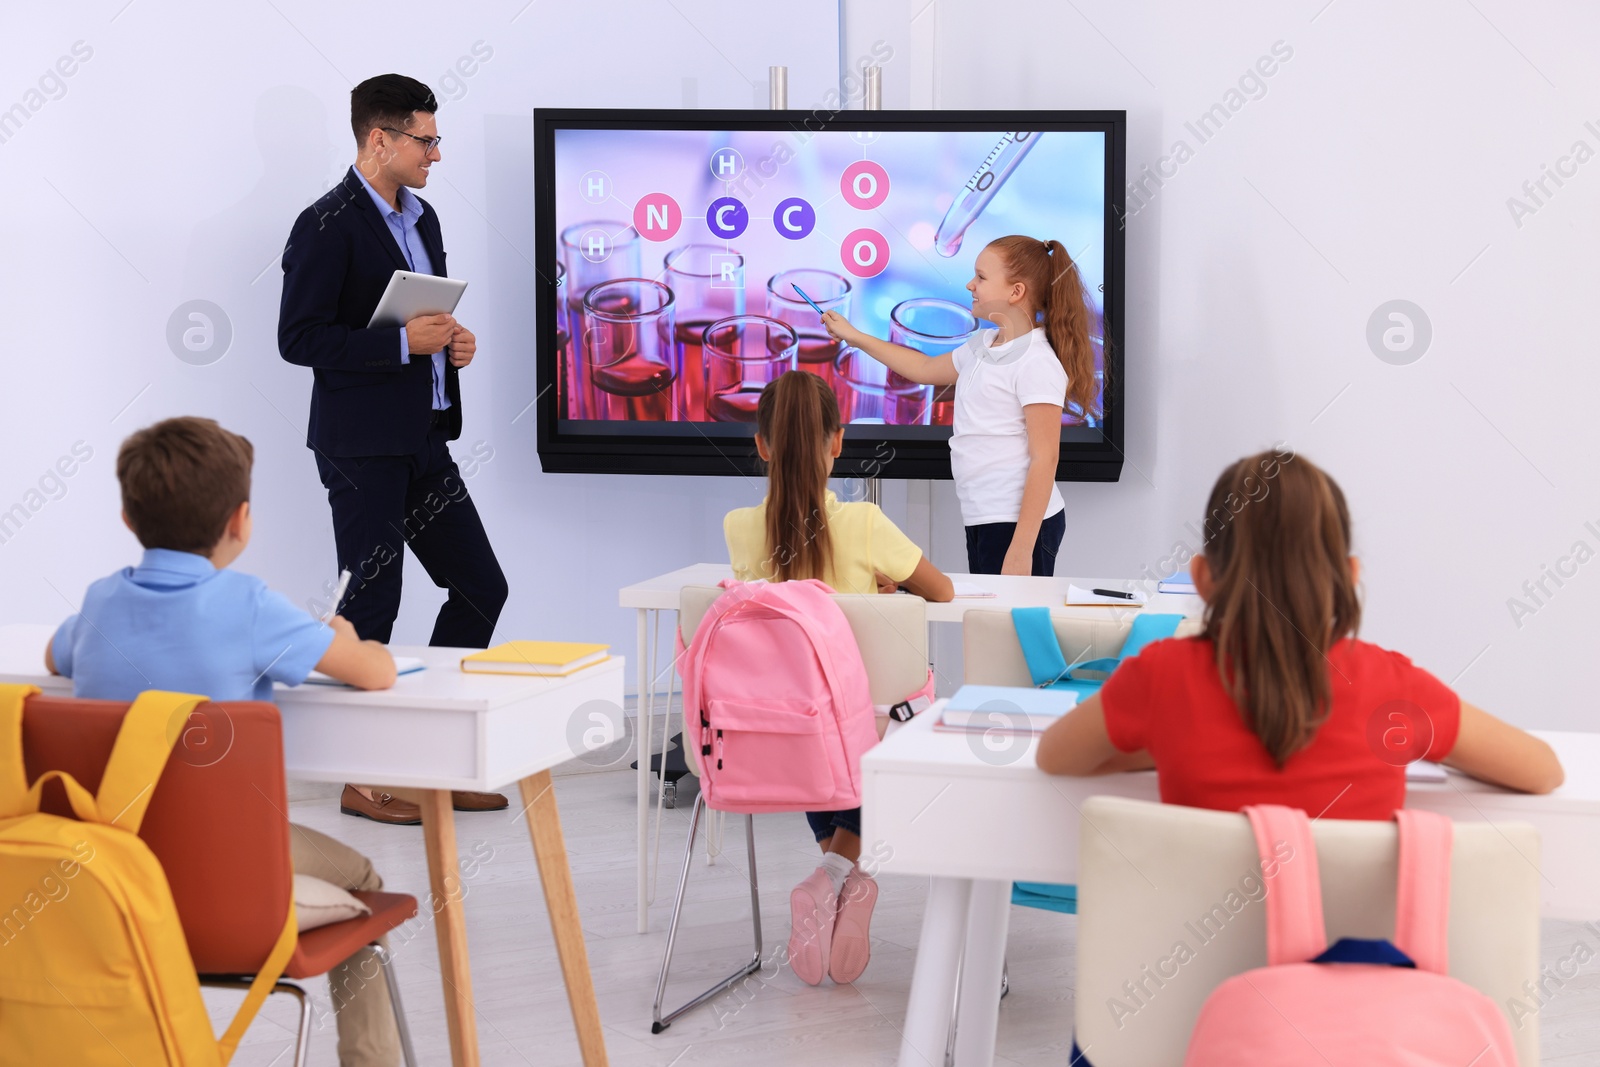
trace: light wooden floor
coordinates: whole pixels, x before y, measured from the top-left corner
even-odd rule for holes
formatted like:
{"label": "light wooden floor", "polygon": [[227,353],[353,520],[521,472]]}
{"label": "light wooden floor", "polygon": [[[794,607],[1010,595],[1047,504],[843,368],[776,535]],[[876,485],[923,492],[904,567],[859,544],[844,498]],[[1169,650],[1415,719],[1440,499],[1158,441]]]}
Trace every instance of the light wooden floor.
{"label": "light wooden floor", "polygon": [[[872,964],[854,987],[808,987],[786,970],[688,1014],[658,1037],[650,1034],[650,1011],[693,793],[665,814],[650,934],[634,933],[635,779],[625,756],[611,769],[569,767],[555,781],[611,1063],[620,1066],[894,1064],[927,885],[923,879],[884,878],[874,919]],[[456,815],[462,856],[481,856],[481,870],[467,885],[466,909],[483,1063],[497,1067],[577,1064],[578,1056],[526,828],[508,812]],[[1076,918],[1016,907],[1008,947],[1011,991],[1001,1008],[996,1064],[1064,1064],[1069,1057],[1075,973]],[[742,820],[727,817],[724,855],[708,868],[699,849],[668,994],[672,1006],[703,990],[748,957],[749,921]],[[1582,943],[1593,955],[1541,1010],[1544,1064],[1600,1064],[1600,939],[1574,923],[1543,923],[1543,955],[1547,967]],[[391,827],[340,815],[333,787],[291,783],[292,819],[342,838],[371,857],[390,889],[427,897],[421,828]],[[802,815],[756,817],[765,952],[769,955],[787,940],[787,891],[815,867],[817,853]],[[449,1062],[433,930],[415,921],[400,930],[393,946],[419,1063],[432,1066]],[[233,1062],[241,1067],[285,1067],[292,1061],[293,998],[271,997]],[[313,1035],[310,1064],[336,1065],[335,1037],[324,983],[314,984],[319,1017],[328,1021]],[[234,993],[206,991],[219,1030],[238,999]]]}

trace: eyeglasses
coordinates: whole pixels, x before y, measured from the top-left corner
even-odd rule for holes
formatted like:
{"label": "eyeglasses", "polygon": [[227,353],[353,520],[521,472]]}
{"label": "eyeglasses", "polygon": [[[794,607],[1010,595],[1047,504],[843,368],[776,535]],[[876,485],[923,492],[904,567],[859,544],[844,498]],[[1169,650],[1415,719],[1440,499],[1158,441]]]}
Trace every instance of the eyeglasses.
{"label": "eyeglasses", "polygon": [[396,133],[410,138],[421,144],[426,152],[430,152],[437,148],[442,141],[442,136],[436,136],[429,138],[419,137],[391,127],[380,127],[388,132]]}

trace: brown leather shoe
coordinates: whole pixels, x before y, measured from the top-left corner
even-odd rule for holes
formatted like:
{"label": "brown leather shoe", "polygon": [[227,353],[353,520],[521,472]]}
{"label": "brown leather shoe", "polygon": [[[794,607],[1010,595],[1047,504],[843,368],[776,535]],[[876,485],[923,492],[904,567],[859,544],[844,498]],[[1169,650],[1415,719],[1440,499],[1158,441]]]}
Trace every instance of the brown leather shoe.
{"label": "brown leather shoe", "polygon": [[508,797],[498,793],[463,791],[452,791],[453,808],[458,811],[493,811],[506,809],[509,805]]}
{"label": "brown leather shoe", "polygon": [[416,825],[422,822],[420,808],[417,804],[397,798],[391,794],[378,789],[373,790],[376,800],[371,799],[355,787],[347,784],[342,791],[340,809],[343,814],[363,817],[382,823],[398,825]]}

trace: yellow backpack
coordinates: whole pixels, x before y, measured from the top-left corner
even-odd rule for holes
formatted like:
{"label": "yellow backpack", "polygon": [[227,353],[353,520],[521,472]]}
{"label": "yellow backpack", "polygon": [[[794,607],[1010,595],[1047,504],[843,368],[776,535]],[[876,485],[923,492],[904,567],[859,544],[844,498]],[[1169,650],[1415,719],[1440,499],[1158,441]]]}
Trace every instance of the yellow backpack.
{"label": "yellow backpack", "polygon": [[[292,904],[282,933],[221,1041],[213,1033],[184,934],[163,869],[137,832],[176,737],[203,696],[157,691],[143,692],[128,710],[107,763],[98,794],[92,796],[69,775],[52,769],[28,787],[21,746],[23,701],[40,690],[32,686],[0,685],[0,910],[0,1065],[72,1064],[76,1067],[222,1067],[293,953],[298,933]],[[43,785],[54,777],[62,782],[77,820],[39,812]]]}

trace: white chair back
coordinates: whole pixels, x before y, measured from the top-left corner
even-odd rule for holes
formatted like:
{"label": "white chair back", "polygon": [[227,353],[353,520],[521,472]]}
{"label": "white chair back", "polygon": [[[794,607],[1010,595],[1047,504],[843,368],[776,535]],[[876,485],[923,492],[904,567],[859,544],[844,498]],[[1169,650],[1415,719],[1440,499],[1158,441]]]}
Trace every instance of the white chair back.
{"label": "white chair back", "polygon": [[[1032,682],[1009,611],[970,610],[963,615],[964,682],[970,684],[1013,686],[1030,686]],[[1052,623],[1068,664],[1119,655],[1132,621],[1092,620],[1078,617],[1052,616]],[[1200,631],[1201,619],[1191,616],[1180,624],[1175,636],[1188,636]]]}
{"label": "white chair back", "polygon": [[[1181,1063],[1195,1020],[1206,997],[1223,979],[1266,964],[1265,918],[1256,845],[1246,816],[1098,795],[1082,804],[1075,1040],[1095,1067],[1139,1067]],[[1487,995],[1508,1015],[1521,1067],[1538,1064],[1537,1015],[1511,1011],[1514,1003],[1536,1008],[1522,983],[1539,981],[1539,836],[1529,824],[1457,822],[1455,826],[1449,920],[1450,974]],[[1320,820],[1313,823],[1329,944],[1341,937],[1392,938],[1397,870],[1397,832],[1394,823]]]}
{"label": "white chair back", "polygon": [[[834,594],[833,598],[843,612],[858,643],[866,669],[872,702],[878,705],[893,704],[924,687],[928,673],[926,603],[919,597],[906,594]],[[680,590],[679,631],[685,647],[689,644],[708,608],[724,591],[718,587],[688,586]],[[699,774],[694,752],[686,751],[691,770]]]}

